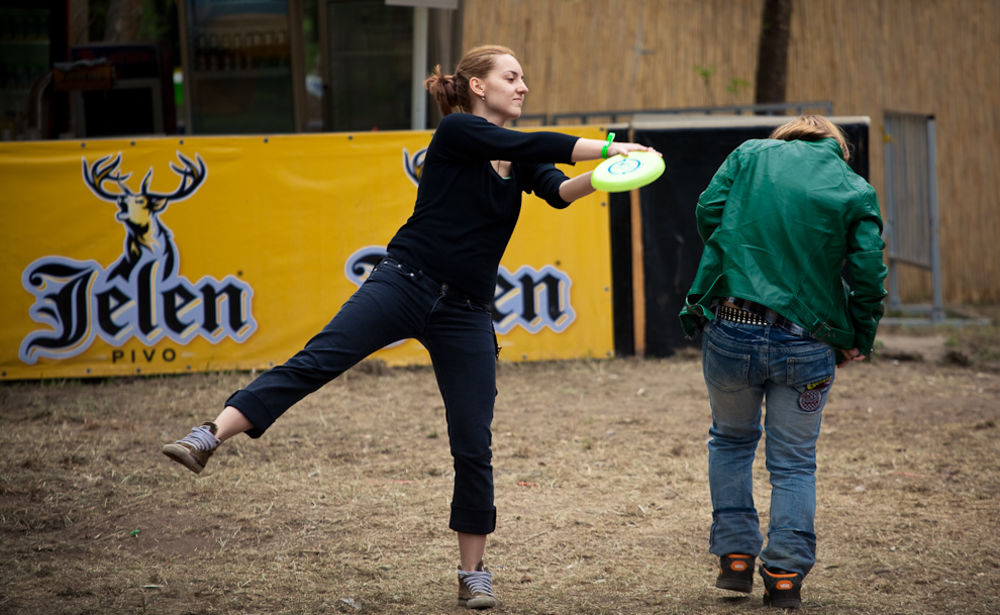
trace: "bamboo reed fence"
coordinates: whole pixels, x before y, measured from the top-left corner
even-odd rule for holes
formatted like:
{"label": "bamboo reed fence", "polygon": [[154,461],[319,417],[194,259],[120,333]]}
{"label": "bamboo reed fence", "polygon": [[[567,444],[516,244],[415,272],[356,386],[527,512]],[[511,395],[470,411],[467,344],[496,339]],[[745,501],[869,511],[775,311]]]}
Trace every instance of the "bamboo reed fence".
{"label": "bamboo reed fence", "polygon": [[[940,238],[945,302],[951,304],[1000,303],[1000,216],[997,212],[1000,190],[1000,167],[995,159],[1000,146],[1000,3],[995,0],[794,0],[792,14],[787,101],[832,101],[835,115],[871,117],[870,181],[880,194],[884,193],[883,115],[885,110],[917,112],[935,116],[937,127],[938,190],[941,216]],[[462,7],[462,48],[487,43],[507,44],[519,55],[530,89],[525,114],[543,114],[623,109],[651,109],[752,103],[757,48],[763,0],[464,0]],[[918,302],[930,296],[930,277],[923,271],[903,271],[900,289],[904,301]]]}

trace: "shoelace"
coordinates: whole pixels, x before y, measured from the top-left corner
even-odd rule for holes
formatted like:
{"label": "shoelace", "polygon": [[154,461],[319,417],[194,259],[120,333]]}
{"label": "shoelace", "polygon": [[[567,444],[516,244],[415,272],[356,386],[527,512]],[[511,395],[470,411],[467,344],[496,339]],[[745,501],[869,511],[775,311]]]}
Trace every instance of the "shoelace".
{"label": "shoelace", "polygon": [[472,594],[484,594],[493,597],[492,582],[492,574],[488,571],[459,571],[459,575]]}
{"label": "shoelace", "polygon": [[204,451],[208,451],[217,447],[220,442],[211,432],[208,426],[201,425],[192,429],[191,433],[180,440],[180,442],[188,444],[197,450]]}

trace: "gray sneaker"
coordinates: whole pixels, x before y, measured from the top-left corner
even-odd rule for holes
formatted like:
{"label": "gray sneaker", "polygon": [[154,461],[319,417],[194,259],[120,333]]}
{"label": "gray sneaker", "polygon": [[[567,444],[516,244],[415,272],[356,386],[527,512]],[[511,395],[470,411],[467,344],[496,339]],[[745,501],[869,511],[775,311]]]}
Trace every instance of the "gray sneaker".
{"label": "gray sneaker", "polygon": [[492,584],[492,574],[483,565],[481,560],[474,571],[464,571],[458,568],[458,582],[459,588],[458,605],[471,609],[484,609],[496,607],[500,604],[493,591]]}
{"label": "gray sneaker", "polygon": [[213,422],[208,421],[192,429],[191,433],[179,440],[163,446],[162,453],[196,473],[200,473],[204,468],[209,458],[221,442],[215,435],[218,429]]}

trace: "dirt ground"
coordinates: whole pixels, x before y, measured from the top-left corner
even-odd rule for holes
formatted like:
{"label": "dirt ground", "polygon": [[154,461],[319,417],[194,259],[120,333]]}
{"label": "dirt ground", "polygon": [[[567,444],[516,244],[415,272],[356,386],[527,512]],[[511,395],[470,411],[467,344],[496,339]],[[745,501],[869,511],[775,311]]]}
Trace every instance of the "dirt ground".
{"label": "dirt ground", "polygon": [[[214,414],[230,392],[249,381],[249,373],[106,380],[10,383],[0,386],[0,614],[183,614],[456,613],[456,539],[446,527],[452,477],[442,405],[429,368],[389,369],[367,362],[298,404],[260,440],[236,437],[217,452],[204,473],[197,477],[162,457],[158,448]],[[708,409],[697,353],[685,352],[668,359],[625,359],[501,365],[494,428],[494,456],[498,529],[489,539],[486,560],[504,605],[498,614],[692,614],[762,612],[759,581],[750,598],[713,588],[717,561],[706,549],[711,512],[706,478]],[[887,331],[879,337],[877,358],[839,371],[824,417],[818,472],[818,563],[803,586],[804,614],[993,614],[1000,599],[1000,429],[1000,336],[992,326],[983,330]],[[768,485],[760,454],[755,489],[763,523],[767,523]]]}

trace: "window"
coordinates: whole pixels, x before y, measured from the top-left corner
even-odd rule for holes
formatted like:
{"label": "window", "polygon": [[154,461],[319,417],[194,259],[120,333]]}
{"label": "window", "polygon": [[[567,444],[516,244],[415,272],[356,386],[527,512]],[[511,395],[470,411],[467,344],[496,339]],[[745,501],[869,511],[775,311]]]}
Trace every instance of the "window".
{"label": "window", "polygon": [[327,74],[326,108],[328,116],[327,130],[338,131],[405,129],[410,128],[413,19],[413,8],[386,5],[384,0],[327,0],[326,10],[327,40],[329,67]]}

